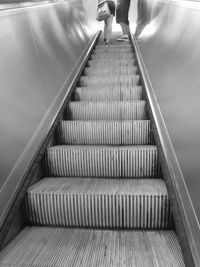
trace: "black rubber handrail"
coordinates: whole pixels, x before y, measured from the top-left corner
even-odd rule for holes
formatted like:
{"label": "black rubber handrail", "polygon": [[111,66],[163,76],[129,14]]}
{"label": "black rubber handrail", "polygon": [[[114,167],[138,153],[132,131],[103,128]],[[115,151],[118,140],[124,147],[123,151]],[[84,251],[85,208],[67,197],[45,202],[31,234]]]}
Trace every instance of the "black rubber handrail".
{"label": "black rubber handrail", "polygon": [[24,150],[10,174],[6,180],[0,192],[0,229],[1,229],[10,211],[10,210],[18,195],[35,160],[45,141],[46,137],[52,128],[57,118],[60,111],[66,103],[66,99],[69,98],[71,91],[78,80],[79,76],[83,70],[87,62],[95,44],[101,32],[99,30],[94,36],[85,48],[82,54],[77,61],[72,70],[66,79],[64,83],[60,89],[58,94],[43,118],[40,124]]}
{"label": "black rubber handrail", "polygon": [[134,48],[138,64],[140,69],[150,106],[151,110],[157,130],[160,141],[163,151],[166,165],[168,169],[174,189],[176,199],[178,203],[183,223],[185,228],[188,241],[193,260],[196,267],[200,267],[200,227],[198,219],[192,202],[181,170],[173,147],[162,115],[159,106],[147,71],[137,43],[134,37],[131,35],[131,41]]}

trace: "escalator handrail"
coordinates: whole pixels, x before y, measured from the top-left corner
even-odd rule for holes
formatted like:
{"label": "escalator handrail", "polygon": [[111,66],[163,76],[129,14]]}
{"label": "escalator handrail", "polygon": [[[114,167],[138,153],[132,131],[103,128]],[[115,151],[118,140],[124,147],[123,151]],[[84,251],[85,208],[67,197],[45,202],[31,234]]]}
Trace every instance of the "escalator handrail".
{"label": "escalator handrail", "polygon": [[189,243],[190,248],[194,262],[195,266],[199,266],[200,258],[200,227],[196,213],[189,193],[180,167],[172,144],[162,115],[152,86],[148,73],[137,43],[134,37],[131,35],[131,41],[134,48],[137,60],[143,79],[144,84],[149,102],[152,113],[158,133],[165,159],[166,164],[170,175],[180,210]]}

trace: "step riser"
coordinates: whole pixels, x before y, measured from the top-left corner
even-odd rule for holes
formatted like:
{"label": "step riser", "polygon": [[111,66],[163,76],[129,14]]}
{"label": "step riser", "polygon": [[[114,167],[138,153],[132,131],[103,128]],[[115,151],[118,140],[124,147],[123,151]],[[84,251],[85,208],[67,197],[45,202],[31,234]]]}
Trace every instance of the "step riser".
{"label": "step riser", "polygon": [[136,149],[137,148],[130,149],[112,148],[114,149],[100,148],[96,147],[96,149],[88,147],[84,149],[80,146],[79,148],[75,149],[63,146],[64,147],[48,148],[45,159],[46,166],[46,170],[48,170],[48,176],[87,177],[95,177],[118,178],[154,178],[161,177],[160,166],[157,157],[158,157],[156,148],[154,149],[144,149],[146,148]]}
{"label": "step riser", "polygon": [[84,70],[84,74],[86,75],[101,76],[101,77],[107,75],[114,75],[112,74],[119,75],[135,75],[137,71],[137,69],[136,67],[128,68],[111,68],[113,67],[108,68],[104,68],[104,69],[96,67],[97,68],[87,68]]}
{"label": "step riser", "polygon": [[75,91],[74,99],[77,101],[128,101],[141,100],[142,98],[142,88],[140,87],[136,87],[133,91],[133,89],[122,90],[112,89],[106,89],[102,88],[101,90],[97,90],[83,87],[81,88],[76,88]]}
{"label": "step riser", "polygon": [[118,48],[111,50],[104,50],[102,49],[98,50],[94,50],[91,55],[92,56],[104,56],[104,58],[107,56],[115,56],[119,55],[123,57],[127,57],[128,56],[133,57],[135,56],[133,52],[130,48],[126,49],[116,49]]}
{"label": "step riser", "polygon": [[108,77],[90,76],[83,76],[80,78],[79,83],[80,87],[83,86],[95,86],[104,85],[119,86],[119,85],[127,87],[132,86],[138,85],[139,83],[139,76],[137,75],[131,75],[128,77],[124,75],[118,76],[119,75],[115,75]]}
{"label": "step riser", "polygon": [[89,60],[88,62],[88,66],[91,67],[101,66],[102,68],[109,67],[111,66],[115,68],[116,67],[126,67],[135,66],[135,62],[134,59],[128,60],[119,60],[115,59],[117,60],[112,60],[112,62],[111,62],[107,60]]}
{"label": "step riser", "polygon": [[170,229],[172,226],[172,218],[169,207],[169,202],[168,197],[160,196],[155,197],[147,196],[123,196],[89,195],[85,196],[75,195],[52,194],[46,195],[40,195],[28,194],[25,203],[25,212],[27,216],[28,223],[32,225],[70,226],[77,227],[113,228],[131,229]]}
{"label": "step riser", "polygon": [[60,125],[58,130],[59,144],[67,144],[76,145],[80,144],[85,145],[149,145],[153,144],[153,139],[150,128],[150,121],[116,122],[106,122],[100,121],[94,122],[90,121],[86,122],[74,121],[63,121]]}
{"label": "step riser", "polygon": [[145,101],[136,101],[134,102],[123,102],[111,103],[113,102],[108,103],[100,102],[102,103],[94,102],[70,102],[66,111],[66,118],[72,120],[143,120],[147,118],[147,116],[145,106]]}
{"label": "step riser", "polygon": [[100,48],[100,49],[104,48],[102,49],[110,49],[121,48],[123,49],[132,48],[132,45],[131,44],[127,42],[127,43],[120,44],[122,43],[113,44],[109,47],[110,46],[105,46],[105,44],[98,44],[94,47],[97,49]]}
{"label": "step riser", "polygon": [[105,60],[106,57],[108,61],[109,60],[112,60],[110,61],[118,59],[119,60],[128,60],[133,59],[135,58],[132,53],[127,54],[129,53],[124,54],[124,53],[108,54],[104,53],[106,54],[94,54],[90,56],[90,59],[93,60]]}

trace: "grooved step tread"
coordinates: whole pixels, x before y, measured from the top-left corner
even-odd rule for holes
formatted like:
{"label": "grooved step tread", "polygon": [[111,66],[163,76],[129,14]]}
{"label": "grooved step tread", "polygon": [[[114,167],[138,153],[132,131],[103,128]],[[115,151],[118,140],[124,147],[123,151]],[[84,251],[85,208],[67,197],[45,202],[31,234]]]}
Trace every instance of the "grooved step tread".
{"label": "grooved step tread", "polygon": [[126,42],[122,43],[114,43],[109,46],[105,46],[105,44],[101,44],[97,43],[98,44],[94,47],[97,48],[101,48],[106,49],[104,48],[108,49],[110,48],[111,49],[116,47],[117,48],[123,48],[121,49],[126,48],[132,48],[132,46],[129,42]]}
{"label": "grooved step tread", "polygon": [[75,101],[128,101],[141,100],[142,98],[142,87],[138,86],[134,87],[136,88],[129,89],[131,88],[123,89],[112,89],[108,90],[107,88],[102,88],[101,90],[97,90],[90,87],[77,87],[74,92],[74,97]]}
{"label": "grooved step tread", "polygon": [[82,86],[86,86],[105,85],[111,85],[116,86],[114,85],[120,86],[118,85],[129,86],[134,86],[139,84],[139,75],[134,75],[116,75],[104,76],[100,77],[99,75],[95,76],[96,75],[85,76],[81,76],[79,80],[79,85]]}
{"label": "grooved step tread", "polygon": [[139,101],[107,101],[101,102],[95,101],[71,101],[68,106],[66,110],[66,118],[72,120],[142,120],[147,119],[147,115],[145,107],[146,107],[146,102],[141,100]]}
{"label": "grooved step tread", "polygon": [[[89,89],[90,90],[94,90],[98,91],[99,89],[99,91],[103,90],[112,91],[133,91],[142,90],[142,87],[138,85],[130,86],[124,87],[126,86],[119,85],[112,87],[114,86],[108,85],[95,85],[95,86],[79,87],[79,86],[75,88],[79,88],[82,90],[86,89],[85,90]],[[117,101],[115,100],[109,100],[108,103],[115,102]],[[131,100],[126,100],[126,101],[125,103],[131,102],[129,101]]]}
{"label": "grooved step tread", "polygon": [[117,49],[108,50],[104,49],[105,50],[101,49],[94,49],[94,52],[93,50],[92,55],[101,55],[106,57],[108,55],[120,55],[118,54],[123,55],[121,54],[126,55],[128,54],[132,56],[130,57],[134,57],[135,56],[132,50],[133,49],[127,48],[129,49],[119,49],[115,48]]}
{"label": "grooved step tread", "polygon": [[172,231],[110,231],[74,229],[69,229],[42,227],[27,227],[0,253],[0,265],[3,267],[28,267],[33,266],[48,267],[53,266],[66,267],[93,267],[97,266],[116,267],[130,266],[139,267],[185,267],[181,253],[181,249],[176,234]]}
{"label": "grooved step tread", "polygon": [[134,53],[129,52],[131,53],[106,53],[105,55],[103,54],[95,53],[97,54],[92,54],[90,57],[90,59],[95,60],[104,60],[106,58],[110,61],[118,59],[121,60],[128,60],[133,59],[135,58],[133,54]]}
{"label": "grooved step tread", "polygon": [[73,194],[82,195],[102,195],[125,196],[133,195],[136,196],[168,196],[167,191],[165,183],[162,179],[128,179],[124,180],[108,179],[104,179],[72,177],[64,177],[60,178],[49,177],[43,179],[37,183],[28,188],[28,194],[66,194],[75,195]]}
{"label": "grooved step tread", "polygon": [[49,147],[45,156],[46,170],[48,170],[48,176],[57,176],[90,177],[125,178],[156,178],[161,176],[160,167],[158,160],[157,147],[155,146],[100,146],[66,145],[58,146]]}
{"label": "grooved step tread", "polygon": [[120,67],[114,66],[116,67],[110,66],[104,67],[103,70],[101,66],[97,66],[92,68],[90,67],[86,67],[84,71],[84,75],[93,75],[97,76],[97,75],[101,76],[114,74],[115,75],[125,75],[136,74],[137,70],[137,68],[136,66],[126,67]]}
{"label": "grooved step tread", "polygon": [[137,121],[61,121],[58,128],[58,132],[59,144],[71,144],[78,145],[76,144],[87,145],[148,145],[153,144],[153,136],[150,127],[150,120],[144,120],[140,121]]}
{"label": "grooved step tread", "polygon": [[126,60],[118,59],[114,59],[116,60],[112,59],[113,60],[102,59],[89,60],[87,64],[90,68],[91,67],[101,66],[102,68],[110,66],[116,67],[117,65],[117,67],[121,66],[124,67],[135,66],[135,62],[134,58],[132,59],[124,59]]}

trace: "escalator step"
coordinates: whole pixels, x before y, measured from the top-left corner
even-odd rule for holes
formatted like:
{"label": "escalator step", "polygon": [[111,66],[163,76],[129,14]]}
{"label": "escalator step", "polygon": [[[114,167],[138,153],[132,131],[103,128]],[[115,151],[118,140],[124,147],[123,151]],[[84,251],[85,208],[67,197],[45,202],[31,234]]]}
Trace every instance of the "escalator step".
{"label": "escalator step", "polygon": [[81,86],[86,86],[105,85],[118,86],[120,85],[125,87],[134,86],[139,84],[139,76],[137,75],[131,74],[133,75],[114,75],[102,76],[96,75],[98,76],[84,76],[80,77],[79,84]]}
{"label": "escalator step", "polygon": [[121,48],[123,49],[126,48],[132,48],[132,46],[129,42],[125,43],[125,41],[122,45],[122,43],[115,43],[110,46],[105,46],[105,44],[98,44],[94,47],[96,48],[100,48],[100,49],[102,48],[103,49],[107,48],[105,49]]}
{"label": "escalator step", "polygon": [[0,263],[1,267],[19,267],[34,266],[47,267],[52,266],[67,267],[92,267],[99,266],[116,267],[120,266],[149,267],[185,267],[181,252],[181,248],[177,237],[174,231],[122,231],[100,230],[78,229],[53,228],[47,227],[27,227],[0,253]]}
{"label": "escalator step", "polygon": [[113,61],[105,59],[101,59],[89,60],[88,63],[87,63],[89,67],[100,66],[102,66],[102,69],[106,67],[110,67],[111,66],[113,67],[118,66],[116,67],[123,66],[121,67],[129,66],[127,67],[132,66],[136,65],[135,64],[135,60],[131,58],[131,59],[124,60],[116,59],[111,60]]}
{"label": "escalator step", "polygon": [[136,74],[137,70],[137,68],[136,66],[126,67],[106,67],[102,69],[102,67],[100,66],[95,66],[97,67],[90,68],[86,67],[84,71],[84,75],[100,75],[101,77],[107,74],[108,75],[114,74],[123,75],[131,75]]}
{"label": "escalator step", "polygon": [[92,53],[92,55],[103,55],[105,56],[109,54],[110,55],[125,54],[131,54],[132,57],[134,54],[132,48],[121,49],[115,48],[111,48],[113,49],[94,49]]}
{"label": "escalator step", "polygon": [[124,101],[98,102],[91,101],[93,102],[79,101],[74,101],[70,102],[66,110],[66,115],[67,119],[74,120],[142,120],[147,119],[147,114],[145,109],[146,105],[146,101]]}
{"label": "escalator step", "polygon": [[25,211],[29,225],[62,226],[106,228],[135,229],[170,229],[173,225],[168,196],[166,187],[164,181],[160,179],[134,180],[119,180],[105,179],[83,178],[46,178],[30,187],[25,198]]}
{"label": "escalator step", "polygon": [[103,88],[99,90],[97,90],[91,87],[77,87],[74,92],[74,99],[77,101],[126,101],[141,100],[142,98],[142,87],[138,86],[134,86],[136,87],[128,88],[113,88],[115,89],[107,88]]}
{"label": "escalator step", "polygon": [[49,147],[45,156],[46,169],[48,173],[48,176],[89,177],[123,178],[154,178],[161,177],[160,166],[158,162],[157,146],[115,146],[117,147],[109,146],[93,146],[75,145],[73,146],[67,145],[57,146]]}
{"label": "escalator step", "polygon": [[59,126],[58,131],[59,144],[84,145],[153,145],[153,138],[152,133],[150,127],[150,121],[141,121],[61,121]]}
{"label": "escalator step", "polygon": [[105,60],[105,58],[108,60],[114,60],[118,59],[123,60],[127,60],[134,59],[134,54],[132,53],[124,53],[126,54],[122,53],[106,53],[104,54],[100,53],[102,54],[96,53],[98,54],[92,54],[90,57],[90,59],[95,60]]}

